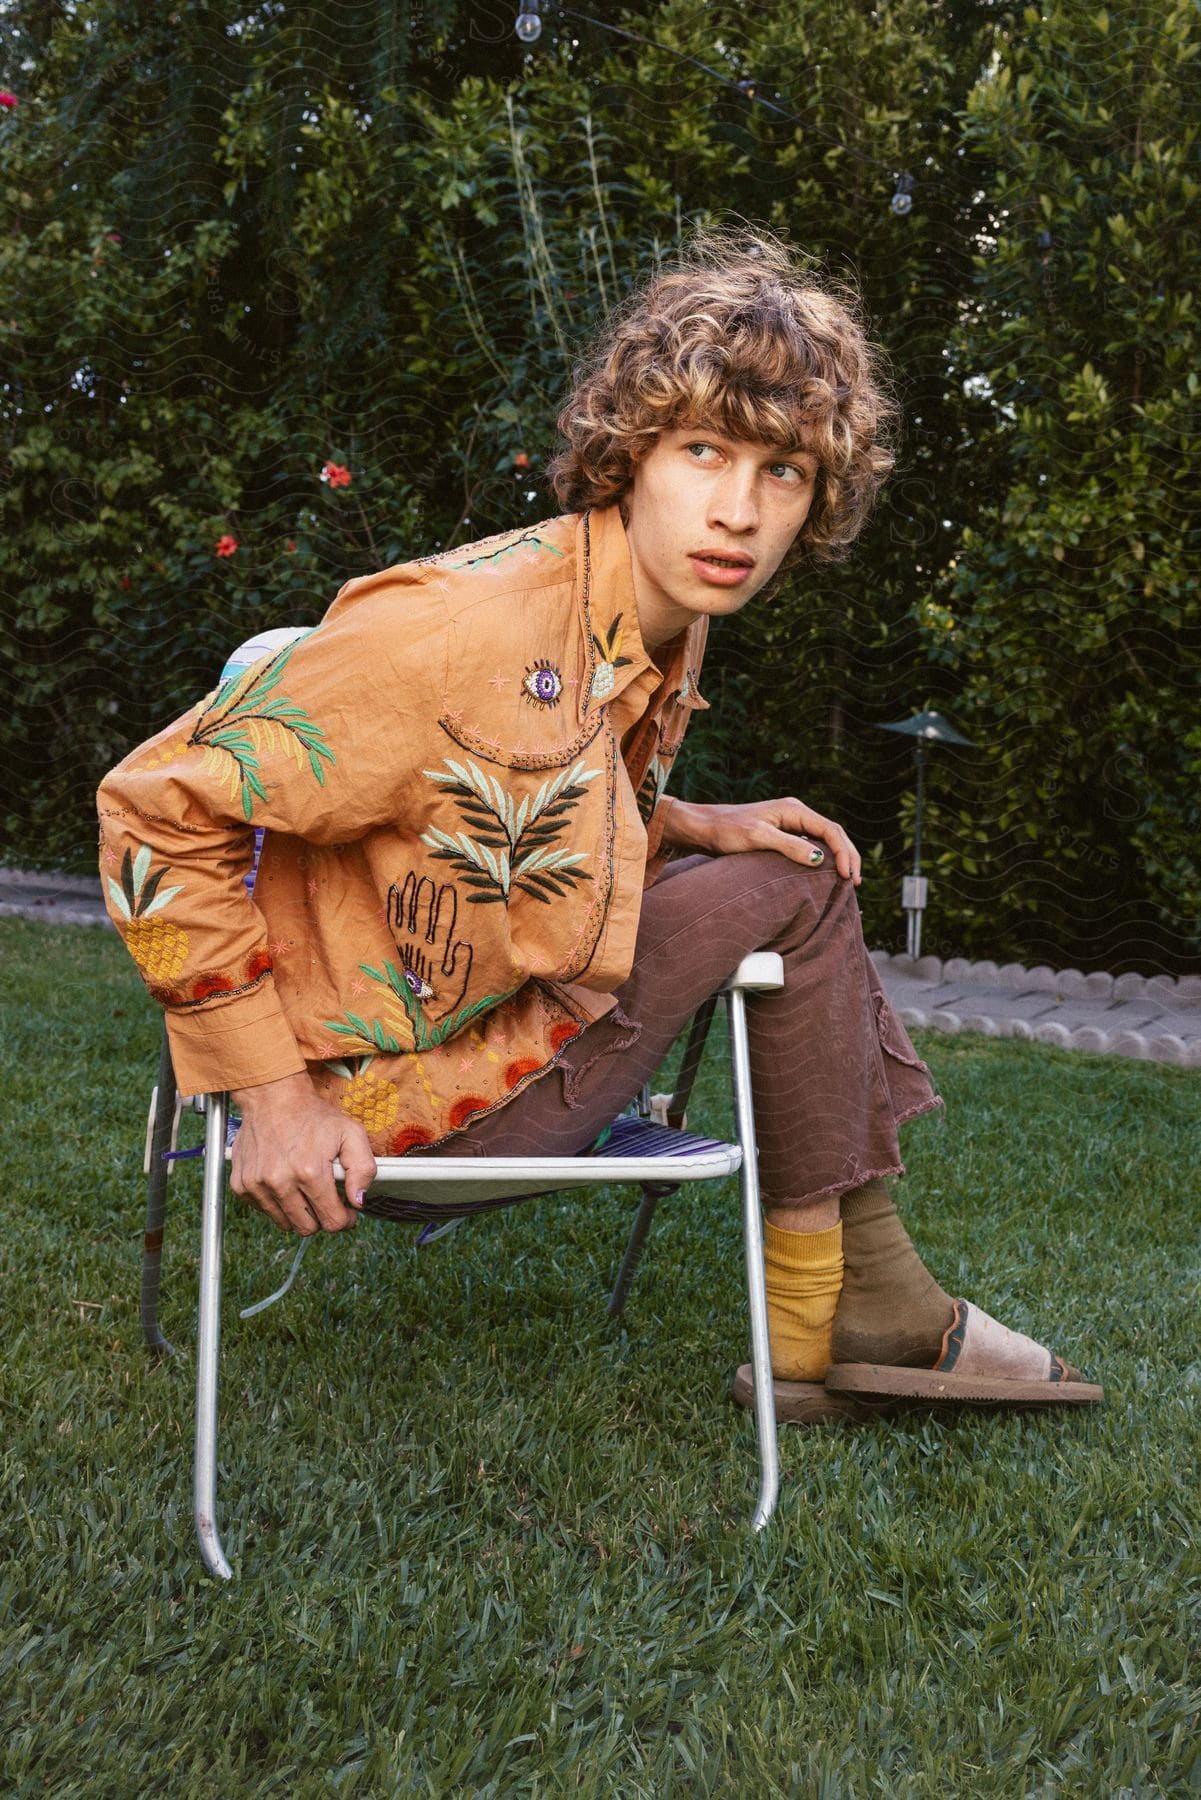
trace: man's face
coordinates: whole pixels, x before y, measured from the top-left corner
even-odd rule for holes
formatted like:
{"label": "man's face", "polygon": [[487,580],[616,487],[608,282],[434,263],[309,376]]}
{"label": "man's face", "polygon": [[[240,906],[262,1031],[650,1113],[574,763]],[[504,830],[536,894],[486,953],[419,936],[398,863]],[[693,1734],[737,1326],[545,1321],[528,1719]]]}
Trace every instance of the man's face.
{"label": "man's face", "polygon": [[790,452],[727,437],[708,429],[680,427],[664,432],[636,471],[624,505],[640,628],[648,651],[677,634],[698,615],[724,616],[740,610],[774,575],[812,508],[818,466],[814,454],[799,448]]}

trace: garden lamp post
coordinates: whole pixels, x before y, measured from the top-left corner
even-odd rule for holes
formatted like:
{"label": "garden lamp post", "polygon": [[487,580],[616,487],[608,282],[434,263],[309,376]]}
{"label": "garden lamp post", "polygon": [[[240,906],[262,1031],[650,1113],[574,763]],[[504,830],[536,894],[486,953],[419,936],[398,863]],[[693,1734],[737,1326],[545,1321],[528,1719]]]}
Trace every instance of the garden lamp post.
{"label": "garden lamp post", "polygon": [[928,746],[934,743],[970,745],[971,741],[960,734],[935,710],[922,710],[906,720],[884,724],[877,728],[913,737],[916,772],[916,790],[913,861],[912,873],[902,877],[902,906],[907,915],[907,953],[916,960],[921,954],[921,923],[928,896],[928,882],[921,872],[921,851],[924,805],[924,779]]}

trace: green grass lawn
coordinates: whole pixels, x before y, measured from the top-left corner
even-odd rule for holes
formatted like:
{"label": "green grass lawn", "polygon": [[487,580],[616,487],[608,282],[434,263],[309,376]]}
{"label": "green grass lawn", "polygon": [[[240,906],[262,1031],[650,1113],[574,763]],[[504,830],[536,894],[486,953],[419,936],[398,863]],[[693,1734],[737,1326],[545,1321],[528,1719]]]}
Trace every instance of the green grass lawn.
{"label": "green grass lawn", "polygon": [[[736,1189],[693,1189],[665,1204],[623,1325],[606,1320],[603,1301],[633,1206],[627,1189],[485,1217],[418,1253],[411,1228],[375,1224],[315,1245],[289,1301],[244,1324],[235,1309],[275,1285],[289,1253],[268,1226],[232,1207],[222,1381],[223,1534],[239,1579],[228,1587],[202,1573],[189,1514],[198,1171],[184,1164],[172,1181],[164,1323],[182,1354],[157,1365],[141,1349],[137,1317],[143,1126],[159,1026],[129,960],[110,934],[5,921],[3,1064],[8,1150],[0,1659],[0,1792],[15,1796],[734,1796],[1153,1795],[1201,1790],[1196,1173],[1201,1075],[972,1037],[923,1040],[949,1112],[909,1128],[901,1203],[925,1257],[948,1288],[1043,1336],[1108,1387],[1108,1405],[1082,1416],[913,1416],[854,1430],[783,1433],[781,1506],[762,1537],[748,1531],[757,1478],[751,1421],[724,1399],[746,1338]],[[715,1056],[702,1077],[721,1124],[722,1067]]]}

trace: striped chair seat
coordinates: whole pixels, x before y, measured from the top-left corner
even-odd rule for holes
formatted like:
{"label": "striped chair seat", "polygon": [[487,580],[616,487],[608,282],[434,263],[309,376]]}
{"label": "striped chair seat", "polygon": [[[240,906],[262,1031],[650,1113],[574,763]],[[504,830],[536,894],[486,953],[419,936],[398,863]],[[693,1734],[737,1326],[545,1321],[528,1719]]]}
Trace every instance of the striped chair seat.
{"label": "striped chair seat", "polygon": [[381,1218],[425,1222],[477,1213],[554,1191],[619,1182],[652,1184],[664,1194],[689,1181],[721,1178],[738,1173],[743,1156],[739,1146],[699,1134],[662,1125],[634,1116],[619,1117],[591,1150],[580,1155],[556,1157],[380,1157],[376,1177],[366,1197],[364,1212]]}

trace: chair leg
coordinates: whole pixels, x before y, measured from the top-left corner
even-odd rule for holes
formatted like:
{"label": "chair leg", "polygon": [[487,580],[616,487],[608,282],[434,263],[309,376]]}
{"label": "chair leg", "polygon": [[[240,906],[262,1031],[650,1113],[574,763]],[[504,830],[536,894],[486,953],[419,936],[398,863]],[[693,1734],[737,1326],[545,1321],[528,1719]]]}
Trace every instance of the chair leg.
{"label": "chair leg", "polygon": [[[677,1079],[667,1110],[667,1124],[678,1128],[682,1123],[703,1052],[718,996],[714,994],[705,1000],[694,1015]],[[621,1315],[644,1250],[646,1240],[660,1194],[644,1186],[642,1201],[607,1308],[608,1317]],[[649,1106],[640,1105],[641,1116],[649,1116]],[[644,1084],[643,1097],[649,1092]]]}
{"label": "chair leg", "polygon": [[228,1095],[215,1093],[207,1098],[197,1351],[197,1383],[194,1458],[194,1517],[202,1558],[210,1572],[228,1581],[233,1573],[224,1553],[217,1527],[217,1454],[218,1398],[226,1131]]}
{"label": "chair leg", "polygon": [[681,1127],[699,1067],[718,998],[716,992],[703,1002],[693,1017],[688,1039],[666,1115],[668,1126]]}
{"label": "chair leg", "polygon": [[763,1249],[763,1237],[752,1095],[745,995],[738,989],[727,992],[730,1026],[731,1053],[737,1133],[743,1154],[740,1181],[743,1205],[744,1247],[750,1316],[754,1409],[760,1458],[760,1491],[751,1526],[757,1531],[763,1529],[775,1508],[779,1486],[778,1446],[772,1381]]}
{"label": "chair leg", "polygon": [[163,1153],[171,1148],[172,1125],[177,1092],[168,1036],[164,1025],[156,1091],[155,1114],[151,1134],[146,1216],[143,1246],[140,1304],[140,1321],[146,1345],[157,1354],[175,1354],[174,1347],[161,1331],[158,1319],[167,1183],[170,1166],[163,1158]]}
{"label": "chair leg", "polygon": [[660,1189],[644,1186],[639,1210],[607,1308],[608,1317],[617,1317],[622,1313],[644,1249],[645,1243],[660,1195]]}

